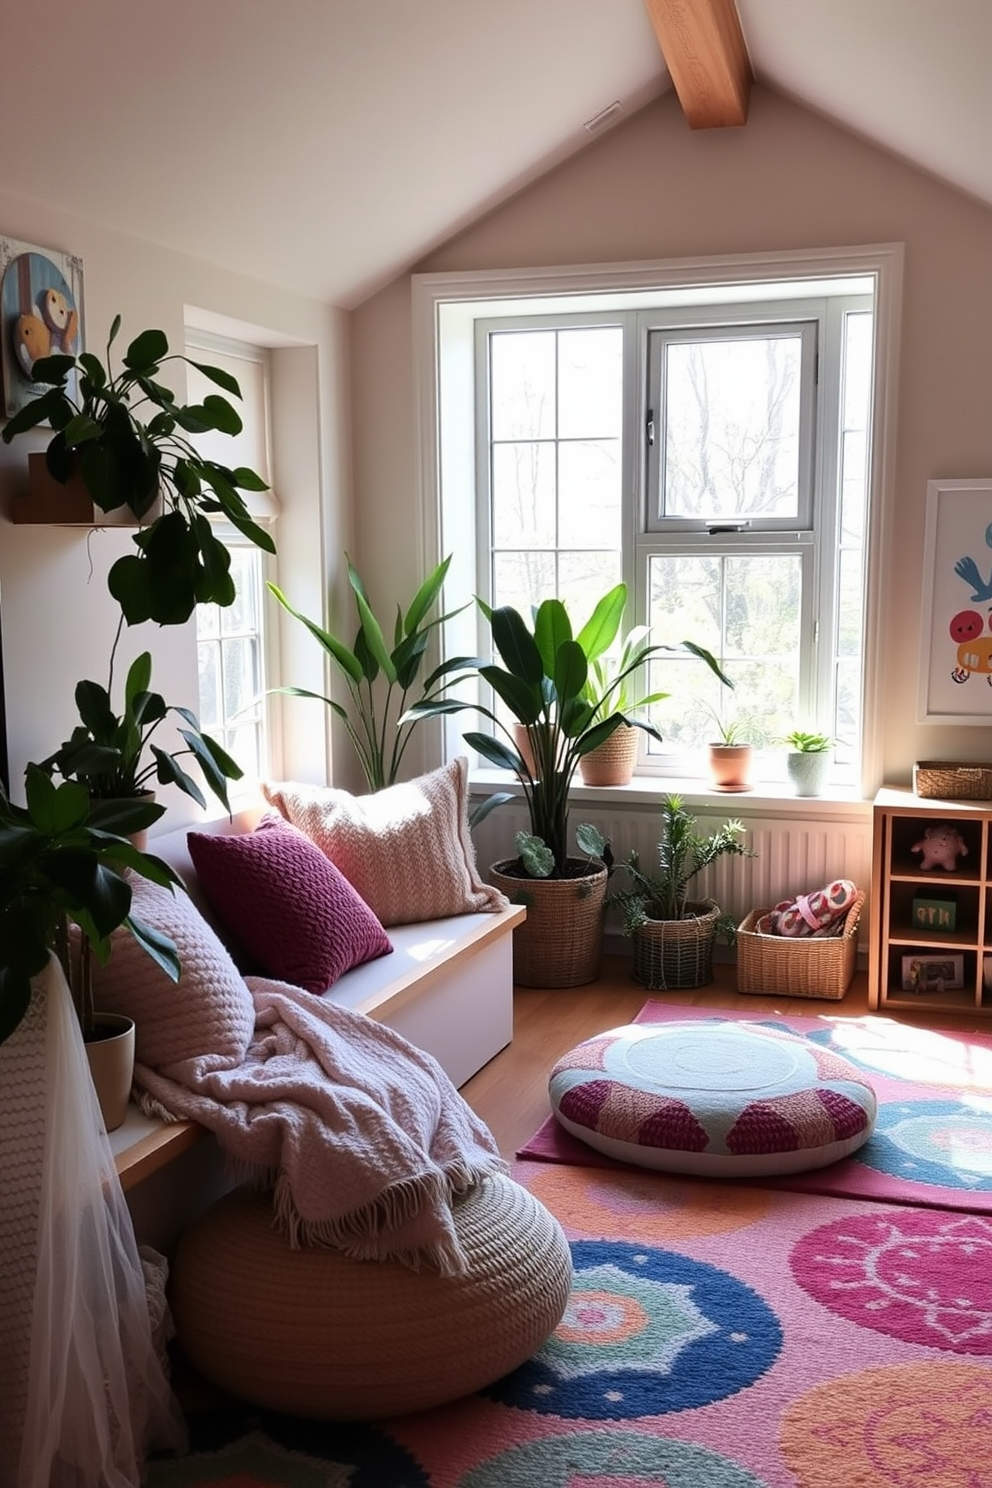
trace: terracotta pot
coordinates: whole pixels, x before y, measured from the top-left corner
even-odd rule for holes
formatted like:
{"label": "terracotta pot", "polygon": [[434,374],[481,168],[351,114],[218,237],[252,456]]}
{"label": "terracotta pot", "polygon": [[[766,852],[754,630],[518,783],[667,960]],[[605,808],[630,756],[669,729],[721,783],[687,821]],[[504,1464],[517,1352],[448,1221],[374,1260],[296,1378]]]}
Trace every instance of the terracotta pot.
{"label": "terracotta pot", "polygon": [[640,730],[622,724],[608,739],[579,760],[579,773],[584,784],[592,786],[612,786],[628,784],[633,776],[637,758]]}
{"label": "terracotta pot", "polygon": [[753,750],[751,744],[734,744],[710,743],[709,750],[711,779],[714,789],[730,793],[751,790],[751,770]]}
{"label": "terracotta pot", "polygon": [[589,866],[585,859],[568,859],[568,863],[577,876],[561,879],[535,879],[506,872],[517,860],[501,860],[490,869],[489,878],[513,903],[526,906],[527,919],[513,930],[513,981],[520,986],[554,988],[581,985],[596,980],[600,972],[604,903],[608,878],[606,866],[584,872]]}

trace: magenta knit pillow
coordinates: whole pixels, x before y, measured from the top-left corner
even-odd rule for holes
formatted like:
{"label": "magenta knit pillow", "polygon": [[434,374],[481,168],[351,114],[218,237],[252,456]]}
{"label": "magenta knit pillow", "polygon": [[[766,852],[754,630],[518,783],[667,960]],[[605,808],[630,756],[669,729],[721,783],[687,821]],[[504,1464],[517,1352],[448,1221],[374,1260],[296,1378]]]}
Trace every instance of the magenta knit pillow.
{"label": "magenta knit pillow", "polygon": [[187,834],[187,844],[205,898],[224,929],[247,952],[260,972],[319,995],[329,989],[348,969],[393,951],[381,923],[344,876],[306,836],[290,824],[275,816],[264,819],[253,833],[230,835]]}
{"label": "magenta knit pillow", "polygon": [[94,1002],[97,1010],[122,1014],[135,1020],[135,1061],[158,1070],[195,1058],[201,1070],[233,1068],[241,1064],[254,1030],[255,1013],[251,994],[224,945],[182,888],[173,891],[128,872],[132,891],[131,914],[175,941],[182,969],[178,983],[173,983],[124,928],[113,932],[111,957],[105,966],[93,965]]}
{"label": "magenta knit pillow", "polygon": [[496,912],[506,907],[506,897],[479,877],[468,824],[467,761],[462,757],[422,777],[358,797],[343,790],[292,783],[262,783],[263,792],[270,804],[311,839],[347,878],[384,926],[418,922],[479,911]]}

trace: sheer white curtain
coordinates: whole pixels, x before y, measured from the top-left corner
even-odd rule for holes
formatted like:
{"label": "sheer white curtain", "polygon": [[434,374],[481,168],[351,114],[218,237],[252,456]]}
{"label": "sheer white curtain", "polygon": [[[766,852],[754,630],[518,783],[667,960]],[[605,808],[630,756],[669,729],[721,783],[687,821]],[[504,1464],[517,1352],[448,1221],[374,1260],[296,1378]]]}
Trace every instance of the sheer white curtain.
{"label": "sheer white curtain", "polygon": [[9,1488],[133,1488],[141,1481],[145,1452],[156,1447],[183,1450],[185,1435],[182,1418],[153,1343],[143,1271],[131,1223],[89,1075],[81,1036],[61,972],[55,960],[36,981],[29,1015],[0,1050],[0,1456]]}

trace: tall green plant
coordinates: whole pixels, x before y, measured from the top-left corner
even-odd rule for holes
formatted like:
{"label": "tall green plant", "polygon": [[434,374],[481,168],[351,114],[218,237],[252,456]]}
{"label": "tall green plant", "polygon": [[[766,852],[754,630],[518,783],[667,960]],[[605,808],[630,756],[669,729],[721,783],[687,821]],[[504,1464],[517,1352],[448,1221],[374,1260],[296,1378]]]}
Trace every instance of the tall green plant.
{"label": "tall green plant", "polygon": [[[627,587],[621,583],[599,598],[587,623],[575,634],[564,603],[557,598],[545,600],[536,609],[531,627],[513,607],[490,608],[482,599],[477,601],[490,625],[493,643],[503,666],[479,658],[450,663],[463,674],[475,674],[488,685],[526,733],[529,759],[517,748],[511,726],[486,704],[452,697],[417,704],[408,716],[416,719],[472,709],[491,722],[498,733],[466,732],[465,741],[493,766],[513,773],[521,784],[530,817],[531,833],[549,849],[551,872],[536,874],[529,859],[522,859],[522,870],[530,876],[568,877],[569,793],[580,759],[611,736],[622,723],[641,728],[659,741],[661,736],[651,723],[610,708],[608,695],[587,694],[590,665],[606,654],[616,638],[627,599]],[[687,640],[679,646],[638,644],[624,667],[614,674],[610,688],[618,686],[651,656],[662,651],[685,649],[705,662],[722,681],[727,681],[711,653]],[[512,793],[496,791],[472,816],[474,826],[496,807],[513,798]]]}
{"label": "tall green plant", "polygon": [[[280,604],[313,635],[342,675],[351,700],[351,709],[323,694],[297,687],[279,687],[276,692],[320,700],[343,722],[364,774],[369,790],[375,792],[395,783],[415,724],[424,715],[411,709],[411,695],[418,682],[432,632],[468,606],[447,614],[431,614],[440,598],[451,561],[450,554],[424,580],[405,611],[397,604],[390,645],[372,608],[366,588],[347,554],[348,578],[358,618],[358,629],[351,647],[293,607],[280,588],[271,582],[266,586]],[[438,696],[441,683],[454,671],[464,668],[467,658],[454,658],[432,671],[422,683],[419,702],[425,706]]]}

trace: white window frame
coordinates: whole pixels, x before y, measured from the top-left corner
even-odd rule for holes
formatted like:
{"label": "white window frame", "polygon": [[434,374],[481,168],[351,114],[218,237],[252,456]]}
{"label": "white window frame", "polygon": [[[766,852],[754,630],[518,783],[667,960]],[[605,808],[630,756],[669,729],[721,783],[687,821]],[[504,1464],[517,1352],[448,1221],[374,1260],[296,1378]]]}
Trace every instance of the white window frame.
{"label": "white window frame", "polygon": [[[773,287],[803,283],[813,295],[828,281],[869,279],[873,296],[875,355],[872,402],[872,456],[869,474],[869,524],[865,542],[872,561],[866,580],[860,797],[869,798],[881,782],[881,703],[879,641],[888,577],[885,562],[894,503],[893,478],[903,246],[897,243],[739,257],[510,271],[413,276],[413,324],[417,401],[418,466],[426,537],[426,557],[452,551],[451,593],[476,591],[477,530],[474,502],[465,501],[465,490],[474,489],[476,458],[473,427],[473,333],[478,318],[507,314],[527,315],[596,308],[621,312],[663,302],[670,305],[769,298]],[[467,615],[461,636],[452,631],[445,639],[450,650],[477,651],[480,635]],[[460,725],[452,725],[446,738],[450,752],[462,747]]]}
{"label": "white window frame", "polygon": [[[230,466],[246,463],[271,486],[266,492],[241,492],[252,518],[261,526],[274,525],[279,512],[278,498],[271,488],[272,474],[271,356],[268,348],[188,326],[185,339],[185,355],[191,360],[224,367],[242,383],[244,375],[238,369],[246,365],[261,366],[262,428],[248,455],[228,448],[230,441],[207,451],[208,456]],[[278,664],[274,627],[267,623],[266,581],[278,582],[276,559],[249,541],[222,514],[209,517],[215,534],[229,549],[243,549],[253,561],[258,592],[258,634],[260,649],[261,715],[258,727],[259,779],[270,775],[278,757],[277,720],[269,690]],[[247,774],[242,780],[231,785],[231,799],[254,798],[258,782]],[[221,743],[226,730],[236,726],[233,717],[224,715],[219,726]],[[213,644],[214,638],[200,637],[198,623],[197,644]],[[247,399],[244,407],[232,400],[239,413],[247,412]]]}

